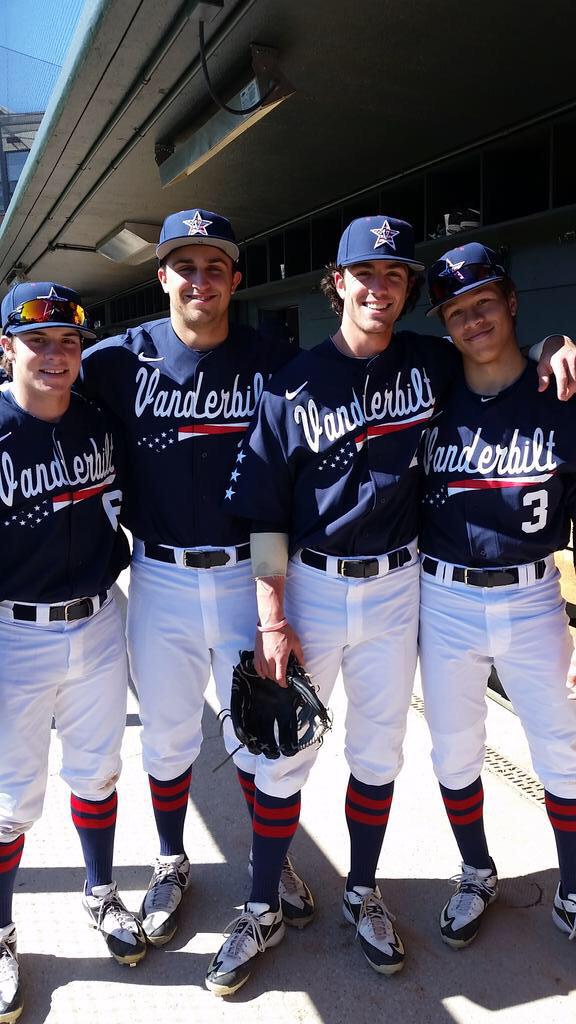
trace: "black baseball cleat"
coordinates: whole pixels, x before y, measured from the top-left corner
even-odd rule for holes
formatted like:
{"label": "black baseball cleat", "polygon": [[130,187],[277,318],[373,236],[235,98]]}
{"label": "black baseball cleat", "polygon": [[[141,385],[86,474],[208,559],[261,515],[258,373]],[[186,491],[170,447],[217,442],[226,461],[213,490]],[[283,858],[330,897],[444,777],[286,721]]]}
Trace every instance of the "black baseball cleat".
{"label": "black baseball cleat", "polygon": [[183,896],[190,884],[191,876],[191,866],[185,854],[175,856],[158,857],[155,863],[154,871],[141,907],[140,914],[143,929],[149,943],[158,946],[167,943],[177,931],[180,906]]}
{"label": "black baseball cleat", "polygon": [[454,949],[463,948],[473,941],[480,929],[482,917],[488,906],[496,900],[498,892],[498,880],[495,866],[493,862],[491,868],[479,869],[462,863],[462,870],[460,875],[456,877],[456,890],[443,908],[440,917],[440,928],[443,941]]}
{"label": "black baseball cleat", "polygon": [[[308,886],[296,872],[290,857],[286,856],[283,863],[278,892],[284,924],[301,929],[311,922],[315,915],[315,906],[313,897]],[[253,871],[252,852],[250,852],[248,871],[251,878],[253,877]]]}
{"label": "black baseball cleat", "polygon": [[243,913],[231,923],[226,930],[229,934],[219,951],[215,955],[209,967],[206,977],[206,987],[218,996],[232,995],[247,981],[257,958],[268,948],[279,944],[285,933],[281,908],[273,912],[267,904],[249,902],[245,906]]}
{"label": "black baseball cleat", "polygon": [[371,967],[379,973],[389,975],[399,972],[404,966],[405,952],[403,944],[393,925],[394,918],[385,905],[378,887],[372,888],[356,886],[351,890],[345,890],[342,909],[344,919],[356,926],[356,932],[364,955]]}
{"label": "black baseball cleat", "polygon": [[122,965],[134,966],[146,955],[146,937],[141,925],[136,916],[127,910],[119,896],[116,883],[112,883],[93,887],[92,892],[89,896],[84,888],[83,905],[90,919],[91,926],[102,933],[109,951],[115,960]]}
{"label": "black baseball cleat", "polygon": [[16,928],[11,924],[0,929],[0,1024],[13,1024],[21,1015],[23,1008],[23,996],[20,982],[19,965],[16,944]]}
{"label": "black baseball cleat", "polygon": [[559,882],[554,898],[552,913],[552,918],[556,926],[562,931],[568,934],[569,940],[573,940],[576,936],[576,893],[571,893],[565,898],[561,898],[561,887]]}

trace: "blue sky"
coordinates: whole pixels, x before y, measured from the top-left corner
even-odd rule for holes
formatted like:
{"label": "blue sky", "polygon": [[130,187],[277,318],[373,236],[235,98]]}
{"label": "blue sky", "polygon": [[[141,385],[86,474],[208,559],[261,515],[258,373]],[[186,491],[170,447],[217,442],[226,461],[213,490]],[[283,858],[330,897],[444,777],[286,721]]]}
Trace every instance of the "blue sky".
{"label": "blue sky", "polygon": [[85,0],[0,0],[0,105],[14,112],[44,111],[57,77]]}

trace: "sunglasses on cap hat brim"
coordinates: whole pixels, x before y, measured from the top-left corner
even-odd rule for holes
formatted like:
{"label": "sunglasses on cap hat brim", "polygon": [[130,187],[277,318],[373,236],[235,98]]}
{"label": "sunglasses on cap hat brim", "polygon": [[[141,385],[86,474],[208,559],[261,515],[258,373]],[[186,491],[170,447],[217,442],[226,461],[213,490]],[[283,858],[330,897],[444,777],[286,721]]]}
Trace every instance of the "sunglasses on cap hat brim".
{"label": "sunglasses on cap hat brim", "polygon": [[51,326],[70,326],[78,329],[81,333],[94,338],[96,333],[90,328],[87,316],[82,306],[70,300],[64,299],[33,299],[24,302],[9,314],[6,322],[3,326],[5,331],[13,331],[17,328],[22,331]]}
{"label": "sunglasses on cap hat brim", "polygon": [[[431,306],[425,315],[429,316],[438,311],[441,306],[462,294],[484,285],[503,280],[506,275],[504,268],[496,264],[490,263],[474,263],[458,268],[446,268],[441,274],[430,281],[428,286]],[[429,271],[431,275],[434,267]]]}

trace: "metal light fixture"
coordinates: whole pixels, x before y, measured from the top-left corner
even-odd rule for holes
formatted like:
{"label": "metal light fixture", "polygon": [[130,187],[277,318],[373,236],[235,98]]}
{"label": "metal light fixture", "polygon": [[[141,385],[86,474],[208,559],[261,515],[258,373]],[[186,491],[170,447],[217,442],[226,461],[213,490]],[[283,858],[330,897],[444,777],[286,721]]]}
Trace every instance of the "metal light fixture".
{"label": "metal light fixture", "polygon": [[160,229],[158,225],[124,222],[96,244],[97,251],[110,260],[128,265],[137,265],[145,262],[153,258],[155,254],[155,249],[158,242]]}
{"label": "metal light fixture", "polygon": [[156,154],[162,187],[166,187],[186,178],[277,107],[294,93],[294,89],[283,76],[278,65],[278,52],[273,48],[252,43],[252,72],[246,76],[243,86],[224,104],[217,99],[208,80],[210,94],[219,106],[218,111],[203,124],[187,128],[171,139],[160,140],[156,148]]}

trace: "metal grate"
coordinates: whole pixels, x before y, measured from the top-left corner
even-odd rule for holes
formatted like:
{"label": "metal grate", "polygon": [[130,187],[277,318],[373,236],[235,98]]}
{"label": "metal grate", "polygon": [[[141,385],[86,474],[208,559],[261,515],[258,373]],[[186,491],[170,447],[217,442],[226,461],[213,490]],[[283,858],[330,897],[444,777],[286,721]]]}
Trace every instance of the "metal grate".
{"label": "metal grate", "polygon": [[[486,747],[485,764],[488,770],[501,777],[517,788],[522,796],[542,806],[545,804],[544,789],[537,778],[516,765],[491,747]],[[424,701],[420,696],[413,695],[411,703],[412,709],[424,716]]]}

